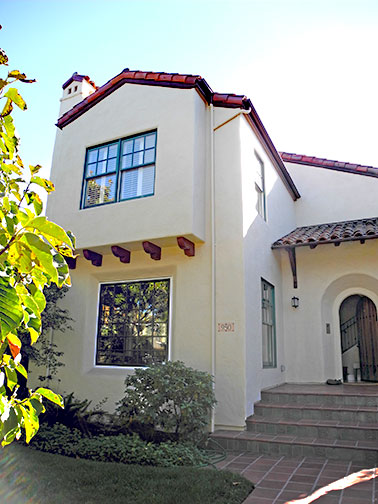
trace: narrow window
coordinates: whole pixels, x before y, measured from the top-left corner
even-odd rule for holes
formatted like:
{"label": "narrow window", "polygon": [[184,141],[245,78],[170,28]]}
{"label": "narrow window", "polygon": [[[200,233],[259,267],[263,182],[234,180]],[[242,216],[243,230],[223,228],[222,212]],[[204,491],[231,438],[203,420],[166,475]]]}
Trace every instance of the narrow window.
{"label": "narrow window", "polygon": [[166,361],[168,356],[169,312],[170,282],[167,278],[160,280],[150,280],[108,284],[101,284],[100,291],[96,359],[96,365],[127,366],[145,366]]}
{"label": "narrow window", "polygon": [[276,355],[276,344],[275,309],[275,300],[274,287],[263,279],[261,281],[262,305],[262,352],[263,368],[277,368]]}
{"label": "narrow window", "polygon": [[266,221],[266,209],[265,186],[265,181],[264,164],[259,156],[255,151],[255,155],[257,160],[256,168],[255,185],[255,189],[257,197],[256,205],[256,209],[259,215]]}

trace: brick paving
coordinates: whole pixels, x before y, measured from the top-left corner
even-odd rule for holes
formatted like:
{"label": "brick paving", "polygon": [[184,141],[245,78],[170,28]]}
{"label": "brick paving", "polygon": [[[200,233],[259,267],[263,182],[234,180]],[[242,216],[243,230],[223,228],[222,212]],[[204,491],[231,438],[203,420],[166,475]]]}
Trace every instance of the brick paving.
{"label": "brick paving", "polygon": [[[291,502],[299,504],[309,504],[313,502],[317,504],[365,504],[378,503],[378,486],[373,475],[378,474],[375,467],[368,467],[355,462],[324,459],[306,457],[292,458],[281,456],[273,456],[243,452],[228,454],[226,459],[218,464],[217,467],[241,474],[255,484],[255,489],[242,504],[283,504]],[[340,483],[337,488],[330,487],[326,489],[327,485],[335,484],[336,480]],[[347,476],[360,472],[359,479]],[[324,495],[320,495],[319,489],[323,490]],[[304,498],[313,495],[312,500]]]}

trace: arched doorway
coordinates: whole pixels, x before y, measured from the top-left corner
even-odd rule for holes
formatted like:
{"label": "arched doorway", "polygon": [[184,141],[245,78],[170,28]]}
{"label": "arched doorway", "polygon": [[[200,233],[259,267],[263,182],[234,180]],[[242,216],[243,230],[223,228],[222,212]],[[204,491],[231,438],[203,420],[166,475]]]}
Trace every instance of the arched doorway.
{"label": "arched doorway", "polygon": [[360,374],[361,380],[366,381],[378,382],[378,333],[377,310],[375,305],[371,299],[365,296],[357,295],[352,295],[345,299],[339,309],[341,341],[342,359],[344,377],[359,373],[355,370],[360,369]]}

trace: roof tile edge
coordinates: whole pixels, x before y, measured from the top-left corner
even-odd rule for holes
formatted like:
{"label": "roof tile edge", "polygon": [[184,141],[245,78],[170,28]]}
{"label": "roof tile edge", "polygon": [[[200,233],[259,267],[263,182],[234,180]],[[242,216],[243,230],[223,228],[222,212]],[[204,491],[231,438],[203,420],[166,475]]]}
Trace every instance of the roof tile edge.
{"label": "roof tile edge", "polygon": [[355,174],[369,176],[378,178],[378,167],[369,166],[327,159],[325,158],[319,158],[312,156],[301,155],[292,153],[280,152],[281,157],[283,161],[292,163],[323,168]]}

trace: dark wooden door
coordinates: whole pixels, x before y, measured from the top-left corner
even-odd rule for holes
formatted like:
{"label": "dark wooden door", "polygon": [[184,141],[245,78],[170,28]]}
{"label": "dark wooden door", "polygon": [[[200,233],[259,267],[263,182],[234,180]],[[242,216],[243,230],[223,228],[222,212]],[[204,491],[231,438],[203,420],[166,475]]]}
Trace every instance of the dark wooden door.
{"label": "dark wooden door", "polygon": [[368,297],[362,297],[358,303],[357,308],[357,322],[359,342],[360,363],[361,373],[361,379],[364,381],[378,382],[378,332],[377,311],[373,302]]}

